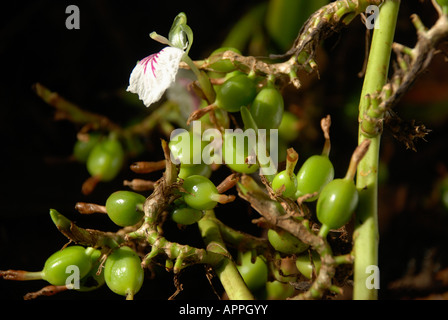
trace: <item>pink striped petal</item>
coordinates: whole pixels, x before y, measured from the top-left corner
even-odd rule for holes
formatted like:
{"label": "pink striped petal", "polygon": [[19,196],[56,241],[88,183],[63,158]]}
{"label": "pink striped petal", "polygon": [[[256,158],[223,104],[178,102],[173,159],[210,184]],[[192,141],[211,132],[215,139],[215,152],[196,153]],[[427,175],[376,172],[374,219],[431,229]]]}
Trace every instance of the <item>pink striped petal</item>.
{"label": "pink striped petal", "polygon": [[159,52],[151,55],[141,60],[137,63],[130,76],[129,83],[127,91],[138,94],[139,97],[147,107],[158,101],[175,80],[179,68],[179,64],[184,53],[184,51],[178,48],[172,47],[166,47]]}

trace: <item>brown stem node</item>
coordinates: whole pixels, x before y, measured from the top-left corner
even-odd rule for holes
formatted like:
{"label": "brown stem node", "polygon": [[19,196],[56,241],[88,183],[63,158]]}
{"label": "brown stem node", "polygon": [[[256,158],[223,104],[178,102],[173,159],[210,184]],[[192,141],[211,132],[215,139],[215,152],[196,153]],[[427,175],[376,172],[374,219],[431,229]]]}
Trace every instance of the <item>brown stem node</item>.
{"label": "brown stem node", "polygon": [[132,164],[131,164],[130,168],[133,172],[141,174],[151,173],[152,172],[162,170],[165,168],[166,164],[166,160],[161,160],[159,161],[152,162],[144,161],[136,162]]}
{"label": "brown stem node", "polygon": [[75,204],[75,208],[79,213],[84,214],[89,214],[100,213],[107,214],[107,212],[105,206],[100,205],[92,203],[78,202]]}
{"label": "brown stem node", "polygon": [[155,182],[153,181],[141,179],[134,179],[132,180],[125,180],[123,181],[123,185],[128,187],[134,190],[135,191],[144,191],[153,190],[155,187]]}
{"label": "brown stem node", "polygon": [[190,125],[191,122],[197,120],[201,118],[206,114],[212,111],[216,108],[216,105],[212,104],[203,108],[196,110],[190,114],[190,115],[187,121],[187,125]]}

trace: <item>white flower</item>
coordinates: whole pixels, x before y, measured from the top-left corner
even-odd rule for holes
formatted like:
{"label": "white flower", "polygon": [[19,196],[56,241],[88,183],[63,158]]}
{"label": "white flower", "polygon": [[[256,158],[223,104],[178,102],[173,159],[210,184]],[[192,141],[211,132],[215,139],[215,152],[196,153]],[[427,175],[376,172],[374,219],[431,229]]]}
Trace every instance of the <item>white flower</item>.
{"label": "white flower", "polygon": [[127,91],[138,94],[140,99],[148,107],[153,103],[158,101],[175,80],[179,68],[179,64],[185,52],[179,48],[173,47],[166,47],[159,52],[151,55],[141,60],[137,63],[130,76],[129,84]]}

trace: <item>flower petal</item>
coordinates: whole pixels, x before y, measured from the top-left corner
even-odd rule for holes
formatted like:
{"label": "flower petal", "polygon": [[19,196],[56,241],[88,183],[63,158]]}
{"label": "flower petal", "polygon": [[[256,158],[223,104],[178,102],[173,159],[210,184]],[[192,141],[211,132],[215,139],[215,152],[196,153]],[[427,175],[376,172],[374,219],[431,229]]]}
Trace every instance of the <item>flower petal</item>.
{"label": "flower petal", "polygon": [[153,103],[158,101],[162,96],[166,90],[175,80],[179,68],[179,64],[184,52],[183,50],[173,47],[166,47],[159,52],[151,55],[139,61],[131,73],[128,86],[127,91],[138,94],[140,99],[148,107]]}
{"label": "flower petal", "polygon": [[192,112],[199,108],[200,100],[196,94],[191,90],[189,88],[195,78],[194,74],[191,70],[181,69],[178,73],[175,81],[167,90],[167,99],[174,102],[178,104],[179,110],[185,121],[186,121]]}

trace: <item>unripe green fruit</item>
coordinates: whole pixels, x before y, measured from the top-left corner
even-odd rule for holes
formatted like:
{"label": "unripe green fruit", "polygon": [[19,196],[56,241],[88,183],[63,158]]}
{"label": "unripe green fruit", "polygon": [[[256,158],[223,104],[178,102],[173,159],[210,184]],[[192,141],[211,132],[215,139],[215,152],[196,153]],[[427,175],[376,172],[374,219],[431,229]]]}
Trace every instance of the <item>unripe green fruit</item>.
{"label": "unripe green fruit", "polygon": [[224,162],[229,168],[236,172],[250,174],[256,172],[259,168],[258,163],[246,163],[246,159],[249,155],[249,144],[243,133],[234,132],[232,133],[224,133],[222,151]]}
{"label": "unripe green fruit", "polygon": [[184,179],[192,175],[199,175],[208,178],[210,177],[212,172],[211,167],[211,166],[204,163],[205,164],[189,165],[181,165],[180,168],[178,176],[179,178]]}
{"label": "unripe green fruit", "polygon": [[284,111],[282,117],[281,122],[278,128],[278,133],[279,137],[287,141],[293,141],[298,138],[299,134],[299,121],[298,117],[294,114],[288,111]]}
{"label": "unripe green fruit", "polygon": [[294,287],[288,283],[283,283],[277,280],[273,280],[275,281],[269,281],[266,283],[267,299],[270,300],[283,300],[288,298],[292,296],[294,292]]}
{"label": "unripe green fruit", "polygon": [[308,202],[313,201],[317,199],[323,187],[331,181],[334,177],[334,168],[331,162],[327,156],[323,155],[314,155],[307,159],[299,170],[297,174],[297,191],[295,196],[297,200],[297,198],[307,194],[311,194],[315,192],[319,193],[315,196],[307,199]]}
{"label": "unripe green fruit", "polygon": [[440,6],[445,7],[443,6],[447,7],[448,5],[448,0],[436,0],[436,1]]}
{"label": "unripe green fruit", "polygon": [[76,266],[79,271],[79,279],[83,278],[88,274],[92,267],[92,261],[91,256],[95,249],[91,248],[85,248],[81,246],[70,246],[52,254],[46,261],[42,273],[42,278],[51,284],[57,286],[62,285],[66,285],[66,282],[71,273],[66,268],[70,266]]}
{"label": "unripe green fruit", "polygon": [[80,281],[80,286],[77,290],[82,292],[91,291],[96,289],[100,287],[105,283],[103,271],[97,274],[102,262],[100,259],[101,255],[101,251],[97,250],[94,250],[90,257],[92,262],[92,267],[88,273]]}
{"label": "unripe green fruit", "polygon": [[221,85],[216,88],[217,93],[215,104],[219,107],[224,109],[229,112],[239,112],[241,107],[249,105],[256,96],[256,85],[254,81],[245,74],[239,74],[228,79]]}
{"label": "unripe green fruit", "polygon": [[316,210],[317,218],[322,224],[321,235],[326,235],[330,229],[338,229],[347,223],[351,217],[358,204],[358,198],[359,198],[357,189],[353,181],[348,179],[335,179],[328,183],[322,190],[317,202]]}
{"label": "unripe green fruit", "polygon": [[101,135],[97,133],[90,133],[87,141],[81,140],[77,140],[74,145],[73,150],[73,154],[76,160],[80,162],[85,163],[87,160],[90,153],[101,138]]}
{"label": "unripe green fruit", "polygon": [[203,211],[187,207],[181,207],[183,208],[178,208],[173,211],[171,215],[172,220],[177,223],[179,224],[186,225],[190,225],[195,223],[199,221],[203,216]]}
{"label": "unripe green fruit", "polygon": [[436,0],[437,3],[441,6],[442,10],[442,14],[446,16],[447,14],[448,16],[448,0]]}
{"label": "unripe green fruit", "polygon": [[[211,64],[210,63],[210,68],[217,72],[222,72],[227,73],[235,70],[236,68],[231,61],[232,60],[226,59],[222,59],[220,60],[215,62]],[[227,51],[232,51],[236,53],[241,54],[241,53],[238,49],[230,47],[222,47],[213,51],[211,55],[210,54],[210,58],[213,58],[214,55],[220,53]]]}
{"label": "unripe green fruit", "polygon": [[173,158],[180,162],[181,165],[185,167],[188,166],[192,166],[197,164],[201,164],[202,158],[202,152],[203,148],[207,145],[207,142],[201,140],[201,136],[194,133],[190,131],[182,131],[182,132],[173,137],[168,144]]}
{"label": "unripe green fruit", "polygon": [[116,224],[120,226],[131,226],[136,224],[143,218],[144,214],[142,210],[142,206],[146,199],[143,195],[130,191],[116,191],[110,195],[106,201],[106,211],[110,219]]}
{"label": "unripe green fruit", "polygon": [[269,229],[267,234],[269,243],[271,244],[274,249],[282,253],[289,254],[299,254],[308,249],[309,245],[304,243],[288,232],[284,231],[285,230],[276,231],[272,229]]}
{"label": "unripe green fruit", "polygon": [[[225,81],[233,77],[243,75],[247,75],[241,71],[237,70],[233,71],[232,71],[228,73],[227,72],[224,78]],[[218,85],[219,86],[215,88],[217,88],[220,86]]]}
{"label": "unripe green fruit", "polygon": [[313,263],[311,263],[310,258],[308,253],[297,256],[296,262],[296,266],[299,272],[303,275],[308,279],[311,279],[313,268],[313,264],[315,269],[316,274],[318,274],[321,266],[321,262],[320,257],[318,253],[314,251],[312,251],[311,256],[312,254]]}
{"label": "unripe green fruit", "polygon": [[[230,124],[230,121],[228,113],[226,110],[220,108],[216,108],[213,110],[216,121],[216,122],[222,126],[224,128],[229,128]],[[211,112],[208,112],[197,121],[201,121],[201,128],[203,132],[208,129],[213,128],[215,128],[215,124],[212,120],[210,116]],[[206,100],[202,100],[201,103],[200,108],[203,108],[208,106],[208,104]]]}
{"label": "unripe green fruit", "polygon": [[129,297],[133,297],[139,291],[143,284],[144,278],[144,271],[141,265],[141,258],[129,247],[124,246],[113,251],[112,254],[108,256],[104,266],[104,275],[105,281],[110,290],[117,294]]}
{"label": "unripe green fruit", "polygon": [[272,187],[274,191],[278,191],[284,184],[285,188],[285,189],[282,194],[284,197],[293,198],[294,198],[297,188],[297,179],[295,175],[293,174],[289,174],[287,170],[284,170],[276,174],[272,182]]}
{"label": "unripe green fruit", "polygon": [[265,262],[261,257],[257,256],[253,264],[251,260],[252,255],[251,252],[246,252],[241,255],[241,265],[238,265],[237,268],[250,291],[255,291],[263,288],[266,284],[268,277],[268,268]]}
{"label": "unripe green fruit", "polygon": [[192,208],[199,210],[205,210],[212,209],[218,204],[215,197],[219,195],[218,191],[215,185],[208,178],[201,176],[197,175],[193,175],[186,178],[183,183],[183,187],[186,192],[183,196],[183,199],[186,204]]}
{"label": "unripe green fruit", "polygon": [[121,144],[118,140],[114,139],[107,139],[98,142],[92,150],[89,155],[87,161],[87,169],[91,176],[98,176],[101,181],[110,181],[115,178],[121,169],[124,161],[124,152],[123,148]]}
{"label": "unripe green fruit", "polygon": [[284,109],[284,101],[282,96],[278,89],[272,86],[269,86],[262,89],[256,96],[251,105],[250,110],[251,114],[257,125],[259,129],[264,129],[268,130],[273,129],[277,129],[282,121],[282,117]]}

